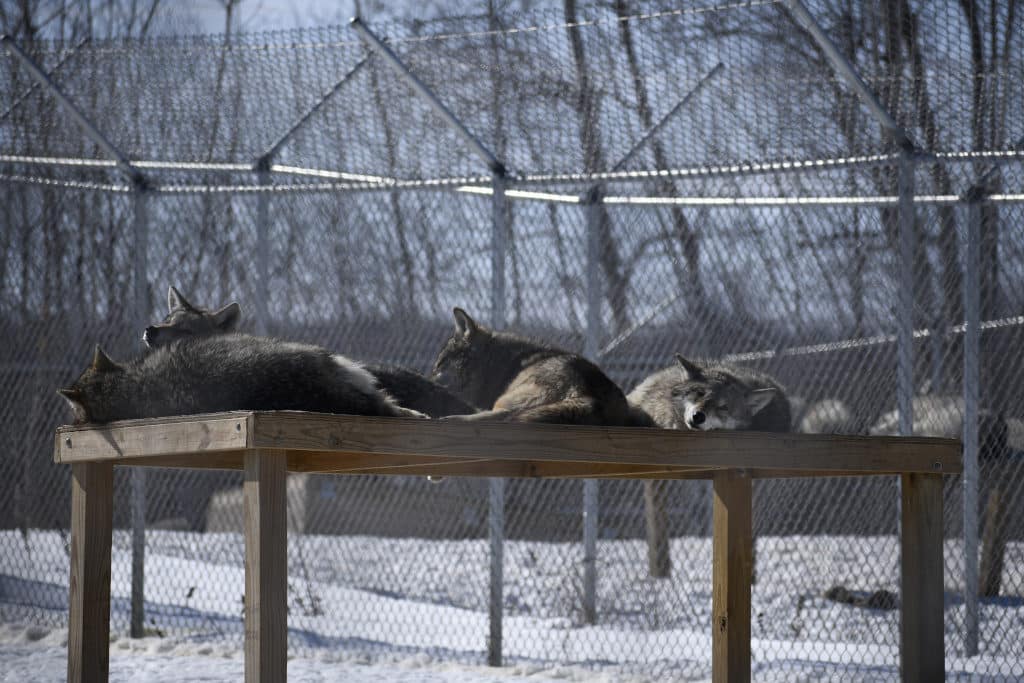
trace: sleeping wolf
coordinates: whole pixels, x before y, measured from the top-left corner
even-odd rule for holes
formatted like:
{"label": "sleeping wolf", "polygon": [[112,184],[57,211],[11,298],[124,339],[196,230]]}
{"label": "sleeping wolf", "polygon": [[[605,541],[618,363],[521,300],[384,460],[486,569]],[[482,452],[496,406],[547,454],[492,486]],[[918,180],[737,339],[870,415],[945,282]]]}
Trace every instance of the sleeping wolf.
{"label": "sleeping wolf", "polygon": [[770,376],[752,369],[723,363],[697,364],[677,354],[677,365],[658,372],[648,377],[628,395],[634,423],[640,423],[645,414],[656,425],[663,428],[701,430],[722,429],[785,432],[791,429],[790,406],[783,388]]}
{"label": "sleeping wolf", "polygon": [[454,308],[455,329],[440,352],[434,366],[433,379],[473,404],[490,410],[457,419],[518,421],[597,425],[623,425],[627,423],[629,410],[622,391],[594,364],[578,355],[507,333],[492,331],[478,324],[461,308]]}
{"label": "sleeping wolf", "polygon": [[[209,336],[233,331],[241,317],[241,309],[235,302],[214,311],[191,305],[175,287],[171,286],[168,292],[168,314],[164,320],[147,328],[143,336],[144,341],[152,348],[163,346],[184,338]],[[419,373],[400,367],[385,365],[371,365],[365,367],[373,376],[379,388],[392,397],[398,405],[435,417],[476,412],[473,407]]]}
{"label": "sleeping wolf", "polygon": [[193,306],[185,298],[175,287],[171,286],[168,291],[168,314],[163,321],[147,327],[143,334],[143,341],[151,348],[167,345],[176,340],[196,336],[209,336],[215,334],[221,334],[234,331],[241,317],[241,311],[239,305],[233,302],[215,311]]}
{"label": "sleeping wolf", "polygon": [[231,333],[217,336],[186,338],[123,364],[115,363],[97,346],[92,364],[71,386],[57,391],[70,402],[77,423],[96,422],[237,410],[297,410],[317,412],[424,418],[422,414],[398,406],[378,389],[372,376],[356,363],[319,347]]}

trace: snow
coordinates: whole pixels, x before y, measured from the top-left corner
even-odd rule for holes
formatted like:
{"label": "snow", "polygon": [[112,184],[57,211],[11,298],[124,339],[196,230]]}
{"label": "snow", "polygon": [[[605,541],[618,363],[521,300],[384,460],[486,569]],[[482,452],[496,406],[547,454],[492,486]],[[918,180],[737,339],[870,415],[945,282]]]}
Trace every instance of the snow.
{"label": "snow", "polygon": [[[487,542],[483,540],[437,540],[295,535],[289,539],[289,680],[501,680],[706,680],[710,675],[710,540],[699,536],[672,539],[673,578],[657,581],[643,576],[645,549],[641,540],[611,540],[599,542],[599,624],[582,624],[578,604],[579,544],[507,541],[505,555],[504,657],[512,665],[499,669],[482,668],[487,634]],[[897,541],[891,537],[801,537],[759,538],[752,629],[756,680],[886,680],[898,678],[899,612],[841,605],[820,596],[830,585],[841,584],[852,590],[898,590]],[[242,536],[153,530],[146,535],[147,625],[156,636],[135,640],[125,637],[130,587],[130,546],[126,532],[116,531],[112,556],[112,680],[228,680],[242,677]],[[27,536],[3,531],[0,542],[0,680],[64,680],[68,557],[65,536],[56,531],[31,531]],[[982,656],[961,657],[962,602],[953,594],[963,580],[947,569],[946,631],[948,680],[1015,681],[1024,676],[1024,600],[1012,597],[981,603]],[[1008,548],[1007,565],[1024,563],[1024,545],[1014,543]],[[1006,579],[1003,591],[1020,596],[1023,587]],[[958,541],[947,541],[947,558],[957,558]]]}

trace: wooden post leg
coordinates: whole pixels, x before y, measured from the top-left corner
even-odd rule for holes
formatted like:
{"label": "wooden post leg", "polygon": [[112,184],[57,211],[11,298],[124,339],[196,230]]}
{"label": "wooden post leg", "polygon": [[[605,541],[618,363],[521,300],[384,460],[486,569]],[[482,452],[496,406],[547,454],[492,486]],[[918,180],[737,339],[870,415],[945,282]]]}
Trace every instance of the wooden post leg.
{"label": "wooden post leg", "polygon": [[712,676],[715,683],[749,682],[751,673],[750,627],[751,623],[752,523],[752,490],[750,477],[725,471],[715,476],[713,508],[713,607]]}
{"label": "wooden post leg", "polygon": [[245,509],[245,683],[278,683],[286,680],[287,643],[286,585],[287,581],[286,485],[286,455],[282,450],[256,450],[245,453],[244,505]]}
{"label": "wooden post leg", "polygon": [[944,677],[944,598],[942,541],[943,519],[943,487],[941,474],[903,474],[902,478],[901,561],[901,673],[903,682],[941,681]]}
{"label": "wooden post leg", "polygon": [[68,682],[107,681],[109,672],[109,648],[112,526],[113,468],[110,462],[98,463],[87,462],[72,465],[72,503],[71,526],[68,655]]}

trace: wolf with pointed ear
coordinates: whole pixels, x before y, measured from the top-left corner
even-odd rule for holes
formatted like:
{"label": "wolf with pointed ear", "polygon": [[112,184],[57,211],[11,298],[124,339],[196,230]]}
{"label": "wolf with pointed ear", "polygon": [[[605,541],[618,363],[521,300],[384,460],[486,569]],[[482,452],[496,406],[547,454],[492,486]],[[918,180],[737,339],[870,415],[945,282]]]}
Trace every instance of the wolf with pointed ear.
{"label": "wolf with pointed ear", "polygon": [[700,430],[723,429],[782,432],[791,431],[791,413],[789,401],[783,388],[769,375],[741,366],[723,363],[698,363],[676,354],[676,364],[650,376],[638,385],[627,397],[634,413],[647,415],[655,425],[663,428]]}
{"label": "wolf with pointed ear", "polygon": [[168,291],[168,314],[163,321],[145,328],[143,339],[150,348],[165,346],[181,339],[202,337],[231,332],[235,330],[241,318],[241,310],[238,303],[233,302],[217,310],[209,310],[193,305],[172,285]]}
{"label": "wolf with pointed ear", "polygon": [[71,386],[58,389],[57,392],[68,402],[74,416],[76,424],[87,422],[104,421],[102,417],[117,411],[122,402],[118,396],[116,388],[124,371],[124,367],[110,358],[97,344],[91,364]]}
{"label": "wolf with pointed ear", "polygon": [[435,361],[432,379],[484,411],[466,416],[452,416],[447,419],[511,421],[598,425],[624,425],[628,418],[628,409],[622,392],[595,364],[576,354],[510,333],[493,331],[479,324],[460,307],[453,310],[455,327]]}

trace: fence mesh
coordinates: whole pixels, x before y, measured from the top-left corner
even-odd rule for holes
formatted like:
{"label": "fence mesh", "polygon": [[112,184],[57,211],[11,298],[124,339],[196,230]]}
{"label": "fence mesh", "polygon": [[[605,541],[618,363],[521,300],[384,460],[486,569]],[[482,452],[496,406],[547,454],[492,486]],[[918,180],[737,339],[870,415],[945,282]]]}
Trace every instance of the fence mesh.
{"label": "fence mesh", "polygon": [[[945,499],[946,648],[949,671],[1023,676],[1024,560],[1024,355],[1024,93],[1023,14],[1000,2],[968,11],[955,2],[817,2],[809,11],[915,146],[909,154],[878,121],[784,2],[620,3],[368,25],[508,170],[505,326],[580,352],[587,341],[588,271],[600,270],[601,310],[596,361],[627,391],[678,353],[751,365],[777,376],[793,400],[795,431],[897,433],[897,330],[913,325],[913,432],[960,438],[963,429],[967,236],[980,239],[981,361],[979,528],[982,591],[978,655],[968,651],[962,478],[948,478]],[[458,305],[487,321],[493,310],[491,170],[439,113],[347,26],[284,32],[138,39],[13,38],[147,180],[136,187],[11,52],[0,54],[0,89],[10,94],[0,115],[0,322],[0,430],[9,453],[0,463],[0,619],[60,626],[66,622],[70,472],[51,462],[52,432],[69,417],[54,390],[78,375],[97,341],[117,359],[139,353],[140,309],[161,318],[165,287],[174,284],[204,306],[241,301],[244,329],[319,344],[359,359],[428,371]],[[483,661],[488,636],[488,487],[478,480],[324,475],[289,478],[289,648],[299,654],[319,647],[360,654],[423,653],[442,659]],[[658,482],[670,536],[671,576],[648,574],[643,488],[637,481],[599,484],[597,625],[586,622],[581,481],[512,481],[506,487],[505,661],[556,663],[684,680],[709,676],[711,600],[710,488],[703,482]],[[814,675],[870,681],[898,670],[898,481],[884,477],[758,481],[753,489],[756,556],[752,634],[758,681]],[[244,583],[240,477],[228,472],[147,471],[145,626],[155,635],[241,644]],[[129,476],[118,473],[113,553],[113,627],[128,629],[132,546]],[[913,259],[901,262],[898,171],[901,156],[914,164]],[[598,230],[599,254],[588,261],[588,231]],[[905,281],[912,283],[913,309],[899,307]],[[580,199],[596,190],[602,201],[594,212]],[[147,287],[139,308],[132,288],[140,277]],[[980,209],[967,201],[979,187]]]}

